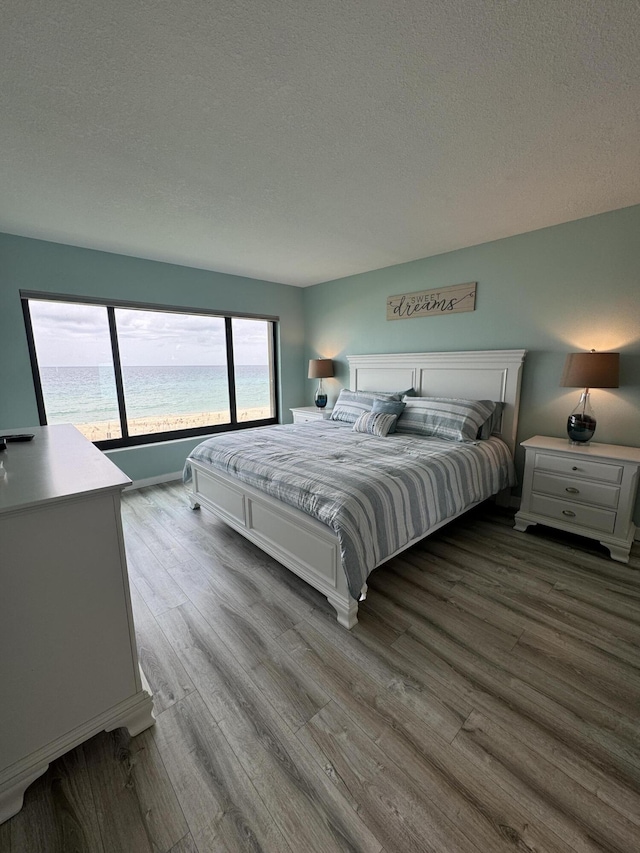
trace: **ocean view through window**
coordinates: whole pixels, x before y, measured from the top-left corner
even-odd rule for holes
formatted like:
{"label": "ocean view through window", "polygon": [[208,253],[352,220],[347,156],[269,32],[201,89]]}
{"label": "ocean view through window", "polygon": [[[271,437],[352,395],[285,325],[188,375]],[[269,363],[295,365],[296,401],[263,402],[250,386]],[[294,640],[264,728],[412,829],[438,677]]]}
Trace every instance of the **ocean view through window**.
{"label": "ocean view through window", "polygon": [[73,423],[87,438],[103,448],[132,445],[276,422],[274,320],[238,317],[172,310],[77,303],[59,299],[23,298],[41,424]]}

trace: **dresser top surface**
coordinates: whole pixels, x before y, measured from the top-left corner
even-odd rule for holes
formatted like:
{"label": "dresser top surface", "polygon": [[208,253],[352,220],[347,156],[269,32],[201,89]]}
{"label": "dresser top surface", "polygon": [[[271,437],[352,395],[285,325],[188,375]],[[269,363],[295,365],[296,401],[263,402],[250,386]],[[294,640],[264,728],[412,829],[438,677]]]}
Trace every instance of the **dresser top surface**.
{"label": "dresser top surface", "polygon": [[123,488],[131,483],[130,479],[71,424],[40,427],[30,427],[11,431],[11,433],[34,433],[32,441],[9,443],[5,451],[0,451],[0,513],[7,512],[69,498],[77,495]]}
{"label": "dresser top surface", "polygon": [[598,460],[614,460],[640,463],[640,448],[592,442],[587,445],[572,445],[567,438],[561,438],[537,435],[521,443],[521,447],[578,456]]}

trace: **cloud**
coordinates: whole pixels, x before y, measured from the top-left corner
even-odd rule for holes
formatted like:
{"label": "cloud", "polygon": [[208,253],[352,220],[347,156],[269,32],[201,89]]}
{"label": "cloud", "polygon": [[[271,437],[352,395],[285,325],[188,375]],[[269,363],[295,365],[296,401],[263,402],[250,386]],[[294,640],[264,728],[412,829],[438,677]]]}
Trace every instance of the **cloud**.
{"label": "cloud", "polygon": [[93,337],[97,334],[108,333],[108,321],[106,308],[102,306],[80,305],[64,303],[30,300],[30,312],[33,324],[40,334],[55,337],[78,337],[82,338]]}
{"label": "cloud", "polygon": [[[133,309],[115,309],[116,325],[122,362],[131,365],[193,364],[198,365],[226,363],[225,319],[216,316]],[[38,357],[42,366],[93,365],[110,360],[110,339],[107,310],[104,306],[30,300],[30,308]],[[235,317],[232,322],[235,361],[239,364],[267,364],[270,341],[269,322]]]}

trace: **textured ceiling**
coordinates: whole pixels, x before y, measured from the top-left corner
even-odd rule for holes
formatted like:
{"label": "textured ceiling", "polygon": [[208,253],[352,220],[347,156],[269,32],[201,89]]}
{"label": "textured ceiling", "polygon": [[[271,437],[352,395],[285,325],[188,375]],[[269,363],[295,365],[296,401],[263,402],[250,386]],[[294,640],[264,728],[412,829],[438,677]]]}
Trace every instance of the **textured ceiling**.
{"label": "textured ceiling", "polygon": [[640,3],[636,0],[339,0],[155,0],[4,0],[0,14],[0,231],[300,285],[306,285],[512,235],[640,202]]}

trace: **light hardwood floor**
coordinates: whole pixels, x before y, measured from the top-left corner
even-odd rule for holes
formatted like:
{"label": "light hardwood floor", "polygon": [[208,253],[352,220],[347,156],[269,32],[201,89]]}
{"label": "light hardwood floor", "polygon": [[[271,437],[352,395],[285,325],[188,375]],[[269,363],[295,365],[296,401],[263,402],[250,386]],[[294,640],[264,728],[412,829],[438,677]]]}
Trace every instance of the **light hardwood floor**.
{"label": "light hardwood floor", "polygon": [[244,851],[386,853],[463,853],[640,851],[640,552],[635,544],[630,567],[610,561],[596,544],[542,528],[519,534],[512,529],[512,515],[486,504],[374,572],[357,627],[347,633],[322,597],[238,535],[203,512],[190,511],[180,485],[172,484],[129,493],[124,496],[125,532],[141,662],[154,691],[158,725],[132,740],[122,731],[97,736],[60,759],[27,792],[23,811],[0,827],[1,853],[98,853],[229,853]]}

